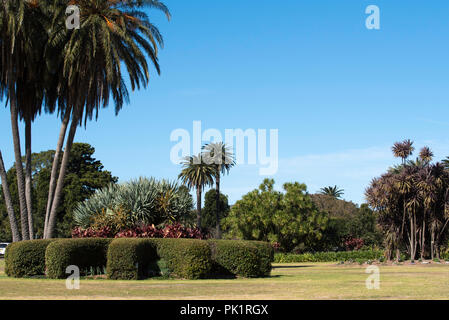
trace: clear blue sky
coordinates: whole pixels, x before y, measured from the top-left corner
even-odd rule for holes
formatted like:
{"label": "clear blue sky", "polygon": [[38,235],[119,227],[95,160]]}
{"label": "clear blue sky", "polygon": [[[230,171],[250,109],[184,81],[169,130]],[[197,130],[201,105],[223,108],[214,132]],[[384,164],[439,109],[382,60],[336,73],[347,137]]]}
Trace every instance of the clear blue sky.
{"label": "clear blue sky", "polygon": [[[298,181],[306,183],[311,193],[324,186],[337,185],[345,190],[344,198],[361,204],[364,200],[364,190],[372,178],[380,174],[397,161],[391,156],[390,147],[396,141],[408,138],[414,140],[417,148],[427,145],[433,149],[438,160],[449,155],[449,2],[445,0],[424,1],[418,0],[373,1],[355,0],[289,0],[193,1],[165,0],[174,18],[168,23],[159,11],[149,14],[165,37],[165,48],[160,52],[161,76],[153,75],[149,89],[131,94],[131,103],[116,118],[112,107],[102,110],[98,122],[92,122],[77,132],[76,141],[91,143],[96,149],[96,156],[122,181],[141,176],[176,179],[180,167],[170,163],[170,150],[174,145],[169,136],[174,129],[182,128],[192,132],[192,121],[202,121],[203,129],[215,128],[223,132],[227,128],[279,129],[279,171],[274,177],[279,188],[286,181]],[[263,179],[258,172],[259,166],[239,166],[222,180],[222,189],[232,204],[247,192],[257,187]],[[59,129],[59,120],[54,116],[43,116],[37,120],[34,129],[33,152],[55,148]],[[8,109],[0,108],[0,146],[8,168],[14,162]],[[379,6],[381,15],[381,30],[367,30],[365,26],[365,8],[372,4]]]}

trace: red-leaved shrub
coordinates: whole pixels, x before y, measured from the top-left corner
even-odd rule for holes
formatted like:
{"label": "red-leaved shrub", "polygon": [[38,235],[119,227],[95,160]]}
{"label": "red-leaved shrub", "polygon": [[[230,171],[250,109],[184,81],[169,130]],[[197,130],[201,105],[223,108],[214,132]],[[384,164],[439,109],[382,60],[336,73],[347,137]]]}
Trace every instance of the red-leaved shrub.
{"label": "red-leaved shrub", "polygon": [[351,238],[353,237],[346,239],[344,242],[344,244],[346,251],[350,251],[359,250],[363,247],[364,243],[364,240],[359,238]]}
{"label": "red-leaved shrub", "polygon": [[184,226],[179,223],[172,224],[169,224],[162,228],[158,228],[153,225],[149,225],[137,226],[131,229],[123,230],[115,234],[109,227],[104,227],[95,231],[93,228],[83,229],[77,227],[72,232],[72,238],[178,238],[201,239],[206,239],[207,235],[203,233],[197,228],[189,228]]}

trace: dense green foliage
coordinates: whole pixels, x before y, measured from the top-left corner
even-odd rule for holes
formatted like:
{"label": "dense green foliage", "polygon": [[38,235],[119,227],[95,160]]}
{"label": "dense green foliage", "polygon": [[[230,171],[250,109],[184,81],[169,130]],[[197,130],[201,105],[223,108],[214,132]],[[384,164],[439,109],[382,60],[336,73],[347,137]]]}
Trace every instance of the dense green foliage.
{"label": "dense green foliage", "polygon": [[247,194],[232,207],[229,216],[223,220],[223,229],[227,232],[226,237],[247,240],[254,240],[276,242],[280,244],[283,250],[289,251],[302,243],[306,248],[321,238],[326,226],[328,218],[325,213],[320,211],[316,206],[307,192],[305,184],[295,183],[287,183],[283,186],[285,193],[279,192],[274,190],[274,180],[265,179],[259,188]]}
{"label": "dense green foliage", "polygon": [[[205,199],[204,206],[202,210],[202,225],[203,229],[208,230],[211,232],[216,228],[216,189],[212,189],[205,193]],[[220,222],[223,218],[227,217],[230,211],[230,207],[228,203],[228,199],[226,195],[220,193],[219,210],[219,216]]]}
{"label": "dense green foliage", "polygon": [[228,240],[209,240],[212,252],[212,258],[215,264],[214,268],[216,273],[221,274],[235,275],[245,277],[259,277],[268,276],[271,271],[271,264],[273,257],[273,248],[267,243],[263,242]]}
{"label": "dense green foliage", "polygon": [[212,262],[210,248],[207,241],[191,239],[150,239],[156,245],[159,258],[165,261],[170,272],[181,278],[192,279],[196,279],[207,278],[212,269]]}
{"label": "dense green foliage", "polygon": [[328,251],[345,250],[350,249],[345,246],[345,240],[352,239],[362,239],[364,246],[378,246],[382,245],[382,235],[381,231],[377,225],[377,214],[370,209],[365,203],[360,207],[353,203],[327,195],[317,194],[310,195],[314,202],[320,210],[327,213],[329,218],[327,226],[323,233],[323,237],[314,244],[306,248],[297,248],[302,250],[297,250],[302,252],[309,251]]}
{"label": "dense green foliage", "polygon": [[384,254],[382,250],[361,250],[357,251],[326,252],[308,253],[301,254],[283,253],[276,253],[274,257],[274,263],[291,263],[314,262],[342,262],[364,260],[364,261],[373,260],[378,260],[383,258]]}
{"label": "dense green foliage", "polygon": [[107,254],[107,274],[109,279],[134,280],[143,279],[150,276],[150,264],[158,260],[157,252],[155,244],[147,239],[115,239],[109,246]]}
{"label": "dense green foliage", "polygon": [[[88,198],[98,189],[106,186],[118,180],[109,171],[105,171],[101,162],[93,157],[95,149],[87,143],[75,143],[72,148],[69,160],[60,207],[58,211],[56,230],[55,236],[60,237],[70,237],[71,231],[74,226],[73,217],[72,213],[76,205],[80,202]],[[34,229],[37,237],[42,237],[43,233],[49,186],[52,164],[55,152],[51,150],[38,153],[32,155],[32,171],[33,175],[32,194],[34,218]],[[11,232],[6,208],[3,197],[0,197],[0,241],[11,241]],[[13,202],[15,212],[19,213],[19,199],[17,189],[17,176],[14,166],[7,173],[8,181]]]}
{"label": "dense green foliage", "polygon": [[45,275],[45,254],[47,246],[54,240],[30,240],[26,241],[16,242],[7,246],[5,256],[5,273],[11,277],[28,277],[41,275]]}
{"label": "dense green foliage", "polygon": [[92,238],[88,239],[64,239],[52,242],[47,248],[45,255],[45,262],[47,270],[47,276],[50,278],[67,278],[66,268],[71,265],[77,266],[80,270],[80,275],[95,274],[100,274],[105,272],[107,261],[107,252],[109,244],[112,240],[110,239],[99,239]]}
{"label": "dense green foliage", "polygon": [[273,250],[270,244],[261,242],[249,241],[176,239],[132,239],[126,238],[118,239],[96,238],[84,239],[34,240],[14,243],[7,248],[6,261],[6,271],[9,276],[22,277],[46,274],[50,278],[60,279],[67,277],[66,268],[72,265],[79,267],[81,276],[107,273],[109,279],[134,280],[157,276],[171,276],[187,279],[198,279],[227,276],[258,277],[270,275]]}
{"label": "dense green foliage", "polygon": [[89,227],[96,222],[97,215],[103,216],[105,213],[110,216],[120,214],[124,215],[125,220],[124,225],[128,227],[140,224],[150,224],[158,225],[164,223],[183,220],[188,218],[191,214],[191,210],[193,205],[193,201],[191,196],[186,188],[177,184],[164,180],[159,181],[153,178],[142,178],[122,184],[111,185],[98,191],[86,201],[79,203],[74,212],[74,218],[78,226],[85,228]]}
{"label": "dense green foliage", "polygon": [[167,273],[173,276],[189,279],[198,279],[212,277],[232,276],[253,277],[266,276],[270,274],[273,257],[273,249],[268,243],[248,241],[212,240],[207,241],[187,239],[115,239],[109,247],[107,272],[110,279],[140,279],[148,277],[161,275],[161,264],[165,267]]}

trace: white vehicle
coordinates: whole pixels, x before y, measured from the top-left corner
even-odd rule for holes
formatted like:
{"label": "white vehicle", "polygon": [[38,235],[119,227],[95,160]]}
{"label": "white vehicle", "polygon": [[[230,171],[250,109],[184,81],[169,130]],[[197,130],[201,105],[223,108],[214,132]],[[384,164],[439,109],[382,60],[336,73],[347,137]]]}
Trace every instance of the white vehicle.
{"label": "white vehicle", "polygon": [[8,243],[0,243],[0,256],[4,256],[5,254],[6,247],[10,244]]}

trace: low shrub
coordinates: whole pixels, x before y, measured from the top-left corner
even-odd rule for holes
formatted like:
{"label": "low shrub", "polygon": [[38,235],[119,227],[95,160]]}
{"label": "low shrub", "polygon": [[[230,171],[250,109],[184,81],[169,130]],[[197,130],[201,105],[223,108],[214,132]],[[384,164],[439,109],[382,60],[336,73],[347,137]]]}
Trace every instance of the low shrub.
{"label": "low shrub", "polygon": [[267,243],[252,241],[210,240],[157,238],[133,239],[88,238],[83,239],[35,240],[15,243],[7,247],[5,268],[7,275],[18,277],[41,275],[45,274],[50,278],[67,278],[66,267],[73,265],[78,267],[82,276],[106,273],[109,279],[135,280],[149,277],[173,275],[180,278],[191,279],[200,279],[212,276],[233,275],[248,277],[259,277],[269,275],[273,258],[273,248]]}
{"label": "low shrub", "polygon": [[164,261],[170,273],[182,278],[191,279],[198,279],[205,278],[210,275],[212,268],[212,262],[211,251],[208,242],[203,240],[189,239],[149,239],[155,246],[159,258]]}
{"label": "low shrub", "polygon": [[29,240],[27,241],[16,242],[7,246],[5,254],[5,272],[8,276],[15,277],[27,277],[45,275],[45,254],[47,246],[55,240]]}
{"label": "low shrub", "polygon": [[352,251],[330,252],[305,253],[303,254],[276,253],[274,258],[274,262],[279,263],[286,263],[309,262],[332,262],[351,261],[362,260],[366,261],[371,260],[377,260],[381,259],[384,255],[383,250],[367,250],[365,251]]}
{"label": "low shrub", "polygon": [[45,261],[47,269],[47,276],[50,278],[64,278],[67,276],[66,272],[66,268],[71,265],[77,266],[80,270],[80,275],[95,274],[102,273],[107,264],[107,250],[111,239],[90,238],[92,239],[65,239],[52,242],[47,248],[45,255]]}
{"label": "low shrub", "polygon": [[108,260],[107,267],[107,271],[109,279],[120,279],[124,280],[133,279],[142,279],[148,277],[171,274],[181,278],[192,279],[206,278],[210,273],[212,266],[211,254],[209,246],[206,241],[191,239],[114,239],[110,245],[107,256]]}
{"label": "low shrub", "polygon": [[212,257],[214,264],[214,273],[225,273],[222,275],[235,275],[245,277],[259,277],[268,276],[271,271],[271,263],[273,259],[273,249],[271,245],[267,243],[252,241],[228,240],[208,240],[211,247]]}
{"label": "low shrub", "polygon": [[150,267],[158,258],[156,248],[154,244],[146,239],[115,239],[109,246],[107,254],[107,274],[109,279],[134,280],[142,279],[155,274],[151,274]]}
{"label": "low shrub", "polygon": [[205,239],[207,235],[203,233],[197,228],[190,228],[178,223],[174,223],[172,224],[168,224],[163,227],[157,227],[153,225],[140,225],[130,228],[126,228],[119,230],[113,228],[107,225],[100,228],[92,227],[85,229],[78,227],[72,230],[72,238],[175,238],[198,239]]}

